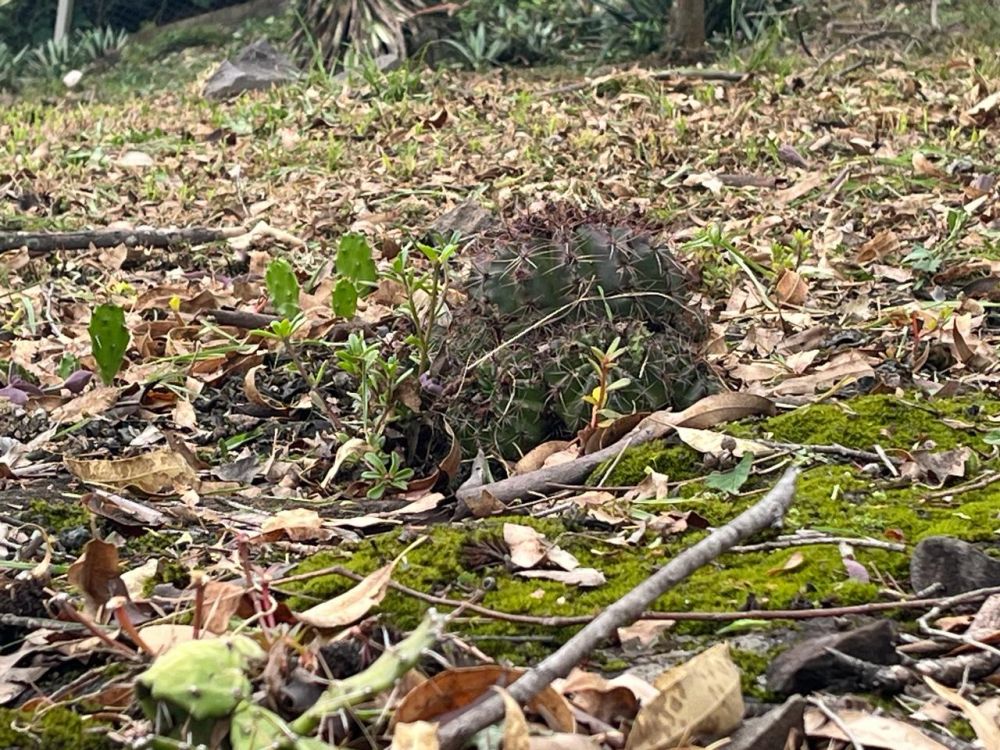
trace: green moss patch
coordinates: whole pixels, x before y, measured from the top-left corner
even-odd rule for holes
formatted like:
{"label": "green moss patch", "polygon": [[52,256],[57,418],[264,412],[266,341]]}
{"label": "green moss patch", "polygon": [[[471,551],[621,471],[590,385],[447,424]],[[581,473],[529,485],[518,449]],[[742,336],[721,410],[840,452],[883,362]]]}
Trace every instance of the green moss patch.
{"label": "green moss patch", "polygon": [[869,450],[877,444],[884,448],[908,449],[919,443],[932,441],[940,451],[966,445],[979,450],[987,448],[976,432],[955,427],[960,423],[973,424],[985,414],[995,414],[1000,408],[1000,402],[980,397],[966,397],[945,401],[925,402],[888,395],[863,396],[844,403],[823,403],[805,407],[768,419],[752,431],[759,436],[767,435],[777,441],[804,444],[839,444],[847,447]]}
{"label": "green moss patch", "polygon": [[65,708],[54,708],[40,715],[9,709],[0,709],[0,747],[21,750],[109,750],[114,746],[106,737],[106,728],[98,725]]}
{"label": "green moss patch", "polygon": [[[606,533],[551,519],[541,520],[518,516],[429,529],[429,540],[409,553],[394,577],[398,582],[421,591],[461,600],[484,588],[483,605],[507,613],[540,616],[593,616],[615,601],[667,561],[705,535],[701,530],[656,540],[650,533],[638,546],[617,546],[601,541]],[[857,538],[902,539],[910,545],[929,535],[946,534],[972,541],[995,539],[1000,527],[1000,483],[942,498],[921,486],[900,486],[874,479],[849,465],[830,462],[816,464],[801,473],[795,501],[781,529],[765,532],[756,541],[802,528]],[[660,611],[737,611],[749,607],[772,609],[848,605],[875,601],[882,580],[907,581],[909,553],[855,546],[855,557],[871,573],[871,584],[849,578],[836,545],[816,545],[751,553],[728,553],[656,601]],[[841,404],[819,404],[766,420],[730,426],[740,434],[806,444],[838,443],[865,450],[877,443],[886,449],[905,449],[931,439],[942,450],[965,444],[987,453],[980,434],[989,428],[984,417],[998,412],[998,402],[962,398],[944,403],[918,404],[872,395]],[[591,590],[516,576],[499,561],[490,568],[471,570],[462,550],[501,538],[504,521],[532,526],[578,558],[581,564],[602,570],[608,582]],[[636,484],[650,467],[679,481],[706,475],[699,454],[685,446],[660,442],[628,450],[613,468],[601,467],[590,479],[605,476],[605,485]],[[754,476],[738,497],[706,489],[700,481],[688,482],[669,506],[643,505],[646,511],[694,510],[714,526],[721,526],[755,502],[775,479]],[[475,618],[461,628],[486,652],[525,663],[550,651],[552,642],[523,642],[525,634],[539,633],[539,626]],[[391,561],[406,545],[395,532],[368,539],[356,549],[322,553],[299,565],[296,574],[340,564],[364,575]],[[348,590],[354,583],[338,576],[322,576],[299,585],[291,607],[304,608]],[[380,607],[392,623],[406,629],[415,625],[429,604],[392,590]],[[719,629],[716,623],[680,622],[675,633],[710,633]],[[545,630],[557,643],[572,634],[573,628]],[[790,565],[793,555],[802,560]]]}

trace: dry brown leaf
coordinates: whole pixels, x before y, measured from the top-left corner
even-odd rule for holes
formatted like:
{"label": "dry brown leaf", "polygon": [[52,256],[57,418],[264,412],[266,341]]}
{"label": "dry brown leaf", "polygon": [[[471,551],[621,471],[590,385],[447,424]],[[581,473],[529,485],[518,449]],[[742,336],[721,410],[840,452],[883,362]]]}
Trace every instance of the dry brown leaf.
{"label": "dry brown leaf", "polygon": [[113,460],[82,460],[65,457],[64,462],[70,472],[81,481],[120,489],[132,487],[149,494],[160,494],[195,487],[199,484],[196,474],[181,454],[169,448],[164,448],[129,458]]}
{"label": "dry brown leaf", "polygon": [[556,440],[552,440],[538,445],[522,457],[515,465],[512,475],[517,475],[527,473],[542,468],[546,460],[552,455],[569,448],[572,444],[570,441]]}
{"label": "dry brown leaf", "polygon": [[745,393],[723,393],[706,397],[679,413],[657,412],[649,418],[660,416],[658,421],[666,420],[669,424],[695,429],[706,429],[725,422],[735,421],[751,416],[773,416],[776,412],[774,404],[770,399],[757,395]]}
{"label": "dry brown leaf", "polygon": [[822,172],[816,173],[808,174],[789,187],[775,193],[775,201],[780,206],[786,206],[792,202],[806,195],[827,182],[827,176]]}
{"label": "dry brown leaf", "polygon": [[511,563],[518,568],[529,569],[534,567],[545,559],[549,544],[545,542],[543,534],[530,527],[518,524],[506,523],[503,526],[503,538],[510,550]]}
{"label": "dry brown leaf", "polygon": [[740,438],[707,430],[693,429],[679,426],[675,428],[679,439],[693,449],[704,454],[718,454],[724,450],[724,444],[733,444],[732,453],[740,458],[748,452],[757,457],[770,455],[775,449],[756,441]]}
{"label": "dry brown leaf", "polygon": [[558,732],[545,735],[539,735],[531,736],[529,740],[531,750],[601,750],[602,746],[595,738],[582,734]]}
{"label": "dry brown leaf", "polygon": [[270,409],[279,414],[283,414],[288,412],[288,408],[283,404],[260,392],[256,384],[256,373],[265,366],[261,364],[250,368],[244,375],[243,390],[249,400],[256,405]]}
{"label": "dry brown leaf", "polygon": [[127,571],[120,576],[125,586],[130,599],[135,600],[141,599],[147,583],[155,578],[159,572],[160,566],[159,558],[153,557],[148,560],[140,566]]}
{"label": "dry brown leaf", "polygon": [[286,538],[297,542],[328,539],[333,534],[328,529],[324,529],[322,519],[316,510],[300,508],[293,508],[280,511],[264,521],[261,526],[261,534],[252,541],[274,541],[281,538]]}
{"label": "dry brown leaf", "polygon": [[626,750],[665,750],[681,743],[722,736],[739,726],[742,721],[744,708],[740,684],[740,672],[730,658],[727,644],[721,643],[699,654],[688,661],[661,674],[654,683],[660,694],[640,710],[626,744]]}
{"label": "dry brown leaf", "polygon": [[[482,665],[473,667],[451,668],[439,673],[412,689],[399,704],[391,721],[391,726],[418,721],[431,721],[468,705],[493,688],[510,686],[524,671],[495,665]],[[576,723],[567,700],[551,686],[547,686],[526,704],[527,711],[543,718],[549,728],[554,731],[571,733],[576,731]]]}
{"label": "dry brown leaf", "polygon": [[794,306],[801,306],[805,301],[808,295],[809,288],[805,280],[796,272],[787,268],[782,274],[776,285],[775,292],[776,297],[779,304],[786,304]]}
{"label": "dry brown leaf", "polygon": [[380,568],[367,576],[355,586],[346,592],[334,598],[295,615],[296,620],[317,628],[326,629],[346,626],[357,622],[382,601],[388,589],[391,578],[399,559]]}
{"label": "dry brown leaf", "polygon": [[919,176],[939,178],[947,178],[948,176],[946,172],[938,167],[932,162],[921,152],[915,151],[912,156],[912,165],[915,173]]}
{"label": "dry brown leaf", "polygon": [[108,386],[99,386],[76,397],[64,403],[53,410],[50,415],[50,419],[58,424],[74,423],[84,418],[97,416],[105,413],[116,403],[121,392],[119,388]]}
{"label": "dry brown leaf", "polygon": [[768,575],[780,575],[787,572],[793,571],[801,567],[805,562],[805,557],[802,552],[796,551],[788,557],[782,565],[771,569],[767,571]]}
{"label": "dry brown leaf", "polygon": [[528,578],[551,580],[570,585],[579,586],[585,588],[597,587],[607,582],[603,573],[593,568],[586,568],[578,567],[572,570],[523,570],[517,571],[517,575]]}
{"label": "dry brown leaf", "polygon": [[494,691],[500,694],[504,704],[503,739],[503,750],[529,750],[530,743],[528,723],[517,701],[502,687],[493,687]]}
{"label": "dry brown leaf", "polygon": [[93,617],[103,605],[107,603],[112,597],[127,594],[127,589],[119,574],[119,558],[116,545],[92,538],[85,546],[83,554],[70,566],[67,576],[70,583],[78,588],[84,596],[87,613]]}
{"label": "dry brown leaf", "polygon": [[394,728],[390,750],[437,750],[439,746],[437,732],[438,724],[434,722],[419,721],[397,723]]}
{"label": "dry brown leaf", "polygon": [[888,750],[947,750],[945,746],[931,739],[909,724],[884,716],[878,716],[854,709],[838,710],[837,714],[841,722],[852,735],[849,739],[843,729],[817,709],[809,707],[805,714],[805,731],[808,736],[843,741],[854,740],[866,747],[881,748]]}
{"label": "dry brown leaf", "polygon": [[626,494],[623,499],[627,501],[632,501],[652,498],[657,500],[661,500],[670,496],[669,477],[664,474],[648,468],[642,481]]}
{"label": "dry brown leaf", "polygon": [[231,618],[239,611],[245,592],[244,587],[231,582],[215,581],[210,581],[204,585],[202,611],[202,627],[211,633],[221,635],[227,632]]}
{"label": "dry brown leaf", "polygon": [[[144,643],[149,647],[153,654],[160,654],[164,653],[177,644],[194,640],[195,634],[192,625],[176,624],[152,624],[138,628]],[[214,637],[211,633],[202,632],[199,637]]]}
{"label": "dry brown leaf", "polygon": [[924,680],[935,693],[947,702],[960,709],[966,717],[982,743],[985,750],[1000,750],[1000,727],[976,705],[956,691],[938,683],[929,676],[925,676]]}
{"label": "dry brown leaf", "polygon": [[174,406],[172,414],[172,420],[177,427],[183,429],[197,429],[197,417],[193,405],[187,399],[179,398]]}
{"label": "dry brown leaf", "polygon": [[814,393],[818,390],[829,388],[843,381],[850,381],[865,377],[874,377],[874,372],[868,357],[856,351],[850,351],[842,353],[826,364],[818,368],[813,373],[785,380],[774,387],[773,392],[779,395],[806,395]]}
{"label": "dry brown leaf", "polygon": [[655,643],[663,632],[671,628],[676,623],[672,620],[660,620],[640,619],[628,626],[617,628],[617,635],[620,643],[625,646],[630,642],[634,642],[642,647],[648,647]]}

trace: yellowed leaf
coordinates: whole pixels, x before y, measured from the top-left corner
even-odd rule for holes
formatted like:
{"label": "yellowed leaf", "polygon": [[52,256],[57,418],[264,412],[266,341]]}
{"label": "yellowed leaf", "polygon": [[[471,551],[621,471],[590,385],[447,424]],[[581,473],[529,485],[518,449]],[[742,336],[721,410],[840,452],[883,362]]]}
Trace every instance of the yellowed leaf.
{"label": "yellowed leaf", "polygon": [[626,750],[665,750],[683,743],[695,742],[702,737],[714,737],[727,734],[741,724],[744,711],[739,670],[730,658],[727,644],[721,643],[697,655],[690,660],[661,674],[653,683],[660,693],[640,710],[626,744]]}
{"label": "yellowed leaf", "polygon": [[58,424],[62,424],[76,422],[86,417],[93,417],[104,413],[116,403],[120,392],[118,388],[107,386],[99,386],[72,399],[54,409],[50,415],[51,420]]}
{"label": "yellowed leaf", "polygon": [[756,441],[733,437],[728,435],[707,430],[694,429],[683,427],[676,427],[675,429],[680,440],[692,448],[702,453],[711,454],[717,454],[724,450],[723,444],[731,442],[735,446],[731,452],[737,456],[742,456],[746,453],[752,453],[757,457],[769,455],[775,450],[762,443]]}
{"label": "yellowed leaf", "polygon": [[837,710],[840,722],[850,733],[850,738],[841,727],[817,709],[809,708],[805,714],[805,731],[808,736],[813,737],[846,741],[853,740],[867,747],[882,748],[889,750],[946,750],[946,746],[933,740],[922,733],[915,726],[884,716],[879,716],[853,709]]}
{"label": "yellowed leaf", "polygon": [[572,443],[568,441],[555,440],[542,443],[531,450],[526,454],[516,463],[512,475],[524,474],[542,468],[549,457],[562,451],[570,447]]}
{"label": "yellowed leaf", "polygon": [[419,720],[412,722],[401,722],[396,724],[393,733],[390,750],[437,750],[439,746],[437,734],[438,723]]}
{"label": "yellowed leaf", "polygon": [[504,703],[505,713],[503,727],[503,750],[529,750],[529,732],[528,725],[523,712],[517,702],[507,691],[500,687],[494,687],[495,691],[499,693]]}
{"label": "yellowed leaf", "polygon": [[314,627],[327,629],[345,626],[357,622],[382,601],[387,591],[396,565],[395,561],[380,568],[367,576],[353,588],[338,596],[295,615],[297,620]]}
{"label": "yellowed leaf", "polygon": [[83,482],[120,488],[133,487],[149,494],[157,494],[187,489],[197,485],[198,481],[196,474],[181,454],[169,448],[164,448],[129,458],[117,459],[82,460],[65,457],[64,462],[70,472]]}
{"label": "yellowed leaf", "polygon": [[790,555],[782,565],[768,570],[768,575],[778,575],[795,570],[802,566],[806,562],[803,553],[797,551]]}
{"label": "yellowed leaf", "polygon": [[511,563],[516,567],[526,569],[532,568],[544,559],[549,545],[544,540],[544,535],[529,526],[510,523],[504,523],[503,528],[503,539],[510,549]]}
{"label": "yellowed leaf", "polygon": [[938,683],[930,677],[924,676],[925,681],[938,696],[961,710],[968,720],[986,750],[1000,750],[1000,727],[976,705],[956,691]]}

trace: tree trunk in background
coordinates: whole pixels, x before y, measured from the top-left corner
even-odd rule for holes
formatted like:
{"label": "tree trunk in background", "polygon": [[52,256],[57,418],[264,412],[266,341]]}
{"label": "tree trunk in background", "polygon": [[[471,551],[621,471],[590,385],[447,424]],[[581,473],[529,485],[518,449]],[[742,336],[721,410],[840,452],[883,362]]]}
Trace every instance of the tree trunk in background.
{"label": "tree trunk in background", "polygon": [[671,10],[669,22],[668,41],[672,46],[681,48],[687,52],[696,52],[701,50],[705,43],[705,0],[674,0]]}

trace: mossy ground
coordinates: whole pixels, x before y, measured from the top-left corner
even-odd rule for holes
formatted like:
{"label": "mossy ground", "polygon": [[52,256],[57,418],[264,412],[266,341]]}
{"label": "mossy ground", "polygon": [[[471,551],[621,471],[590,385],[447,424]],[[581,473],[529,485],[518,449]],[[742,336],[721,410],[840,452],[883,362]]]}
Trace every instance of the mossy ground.
{"label": "mossy ground", "polygon": [[56,708],[39,715],[8,709],[0,709],[0,747],[12,750],[109,750],[113,746],[106,736],[106,729],[68,709]]}
{"label": "mossy ground", "polygon": [[[394,580],[419,590],[461,599],[482,586],[484,576],[492,576],[497,584],[483,596],[482,605],[505,612],[536,615],[595,615],[705,533],[693,532],[663,540],[648,538],[633,548],[603,542],[606,533],[570,522],[519,517],[486,519],[467,526],[441,526],[429,530],[429,540],[409,554]],[[783,533],[805,528],[846,536],[901,539],[911,545],[927,535],[946,534],[973,541],[995,540],[1000,524],[1000,483],[938,499],[921,486],[894,487],[847,465],[829,461],[806,468],[799,481],[795,502],[784,523]],[[906,585],[909,557],[907,553],[857,546],[854,557],[871,573],[872,583],[862,583],[848,577],[836,545],[725,555],[659,599],[654,606],[661,610],[737,611],[751,602],[761,608],[845,605],[876,601],[878,588],[893,582]],[[845,403],[810,406],[766,420],[730,426],[732,432],[800,444],[838,444],[868,450],[876,443],[887,451],[908,449],[931,439],[941,451],[966,444],[982,455],[980,467],[991,467],[996,462],[982,436],[990,426],[987,418],[1000,412],[1000,401],[976,397],[929,403],[869,395]],[[468,571],[462,556],[463,545],[501,536],[505,521],[530,525],[578,557],[582,565],[602,570],[608,583],[593,589],[579,589],[552,582],[521,579],[501,568]],[[639,447],[625,454],[605,481],[610,485],[635,484],[648,464],[676,479],[695,479],[706,474],[696,453],[685,446],[660,444]],[[694,510],[714,525],[721,525],[754,502],[774,478],[753,477],[739,497],[706,490],[700,481],[691,481],[669,505],[652,510]],[[538,627],[478,619],[460,628],[486,652],[528,663],[552,649],[551,642],[528,642],[510,637],[540,633]],[[298,566],[299,573],[338,563],[365,574],[390,561],[406,545],[392,533],[367,540],[355,550],[321,553]],[[413,627],[428,604],[391,590],[380,609],[398,627]],[[353,582],[334,576],[322,576],[300,585],[298,593],[325,600],[349,588]],[[682,622],[674,632],[707,634],[719,629],[715,623]],[[571,634],[572,629],[554,629],[547,633],[557,643]],[[804,561],[789,571],[781,568],[796,551]],[[292,607],[314,604],[316,600],[301,598]]]}

